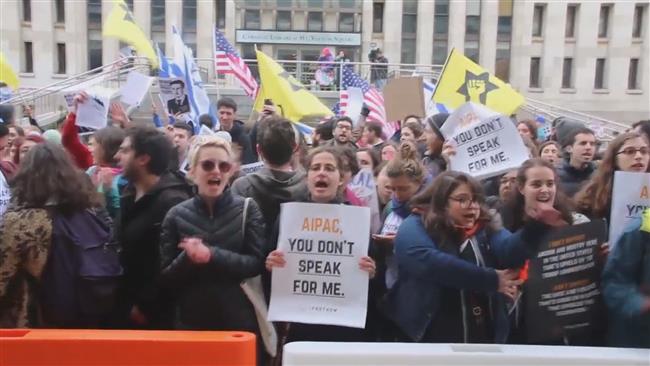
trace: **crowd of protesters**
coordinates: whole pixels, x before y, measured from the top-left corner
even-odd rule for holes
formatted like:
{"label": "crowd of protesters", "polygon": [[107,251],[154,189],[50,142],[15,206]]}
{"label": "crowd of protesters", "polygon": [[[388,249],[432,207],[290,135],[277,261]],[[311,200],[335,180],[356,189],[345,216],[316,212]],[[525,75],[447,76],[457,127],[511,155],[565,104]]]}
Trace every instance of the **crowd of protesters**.
{"label": "crowd of protesters", "polygon": [[[281,203],[291,202],[356,205],[362,203],[347,186],[361,168],[374,171],[382,226],[372,234],[369,253],[358,261],[370,279],[367,323],[364,329],[292,323],[275,325],[281,341],[377,341],[468,343],[527,343],[525,312],[513,317],[507,313],[526,284],[520,270],[535,253],[540,241],[551,228],[610,217],[614,171],[650,172],[650,121],[640,121],[608,143],[601,152],[595,132],[576,120],[557,118],[549,141],[538,141],[536,121],[514,121],[530,153],[522,167],[482,182],[448,168],[455,149],[439,131],[449,115],[440,114],[424,119],[406,116],[396,136],[384,136],[380,123],[354,121],[347,117],[332,118],[316,127],[311,148],[290,121],[278,115],[273,105],[268,104],[250,135],[236,118],[237,104],[227,97],[218,102],[219,133],[193,136],[195,129],[180,121],[160,128],[131,122],[121,108],[111,107],[111,126],[95,131],[86,143],[79,135],[75,112],[69,113],[59,131],[19,128],[12,106],[1,105],[0,142],[0,327],[245,330],[264,338],[268,331],[257,321],[255,305],[239,284],[261,274],[268,301],[272,269],[286,265],[283,252],[276,250]],[[603,346],[650,347],[650,232],[636,221],[614,246],[601,248],[602,294],[609,310],[603,334],[563,334],[550,344]],[[239,168],[258,159],[265,164],[261,170],[244,176]],[[204,115],[200,122],[212,128],[214,121]],[[85,102],[84,93],[75,97],[76,104]],[[260,360],[269,359],[260,346]]]}

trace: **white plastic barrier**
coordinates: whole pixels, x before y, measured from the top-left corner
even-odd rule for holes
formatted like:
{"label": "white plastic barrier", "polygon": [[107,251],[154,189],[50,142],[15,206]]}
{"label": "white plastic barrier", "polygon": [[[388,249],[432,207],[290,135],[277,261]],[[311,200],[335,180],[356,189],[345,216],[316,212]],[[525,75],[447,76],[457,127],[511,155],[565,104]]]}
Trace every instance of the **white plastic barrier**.
{"label": "white plastic barrier", "polygon": [[514,365],[547,365],[551,366],[566,365],[629,365],[650,366],[650,349],[599,348],[593,347],[541,346],[474,344],[423,344],[401,343],[345,343],[323,342],[295,342],[284,345],[283,366],[306,365],[353,365],[357,366],[368,365],[398,365],[402,366],[421,365],[495,365],[503,366]]}

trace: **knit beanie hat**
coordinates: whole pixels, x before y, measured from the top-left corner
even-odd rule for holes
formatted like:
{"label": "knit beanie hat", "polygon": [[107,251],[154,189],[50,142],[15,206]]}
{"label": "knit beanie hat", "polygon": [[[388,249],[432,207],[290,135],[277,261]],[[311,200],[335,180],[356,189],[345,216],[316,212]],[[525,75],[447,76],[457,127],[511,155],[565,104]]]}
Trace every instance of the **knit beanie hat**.
{"label": "knit beanie hat", "polygon": [[431,128],[441,141],[444,141],[445,139],[443,135],[440,130],[443,125],[449,116],[449,114],[447,113],[439,113],[434,115],[427,118],[426,122]]}
{"label": "knit beanie hat", "polygon": [[60,132],[54,129],[52,129],[44,131],[42,135],[44,139],[50,142],[54,143],[58,145],[61,145],[61,137],[62,139]]}
{"label": "knit beanie hat", "polygon": [[557,141],[563,149],[564,148],[571,143],[571,137],[574,131],[585,127],[584,123],[565,117],[558,117],[552,122],[555,126],[556,135]]}

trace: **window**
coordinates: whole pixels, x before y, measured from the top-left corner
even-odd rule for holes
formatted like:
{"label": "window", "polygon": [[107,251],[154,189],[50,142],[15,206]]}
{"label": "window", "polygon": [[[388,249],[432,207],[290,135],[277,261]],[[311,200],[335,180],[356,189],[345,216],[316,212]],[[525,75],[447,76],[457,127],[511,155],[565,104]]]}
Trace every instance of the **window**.
{"label": "window", "polygon": [[339,32],[354,32],[354,19],[355,15],[352,13],[340,13],[339,16]]}
{"label": "window", "polygon": [[[293,5],[293,1],[291,0],[277,0],[276,3],[277,3],[277,7],[284,8],[291,8]],[[225,4],[225,1],[221,0],[215,0],[217,1]]]}
{"label": "window", "polygon": [[638,80],[638,71],[639,59],[634,58],[630,60],[628,75],[628,87],[626,87],[630,90],[635,90],[639,89]]}
{"label": "window", "polygon": [[481,1],[471,1],[467,3],[466,20],[465,39],[464,54],[473,61],[478,63],[479,57],[479,45],[480,23],[481,14],[480,13]]}
{"label": "window", "polygon": [[642,37],[643,25],[643,19],[645,6],[641,5],[639,5],[635,6],[633,21],[633,37],[636,38],[640,38]]}
{"label": "window", "polygon": [[307,30],[310,31],[322,31],[323,27],[323,21],[322,16],[323,16],[322,12],[308,12]]}
{"label": "window", "polygon": [[260,29],[261,26],[260,21],[260,12],[261,11],[257,10],[246,9],[244,13],[244,28],[247,29]]}
{"label": "window", "polygon": [[226,13],[225,4],[226,6],[226,1],[220,0],[215,0],[216,4],[215,8],[216,12],[217,27],[220,29],[224,29],[226,24],[225,19]]}
{"label": "window", "polygon": [[31,22],[31,0],[22,0],[22,16],[23,16],[22,20],[25,22]]}
{"label": "window", "polygon": [[384,3],[382,2],[374,2],[373,5],[373,32],[376,33],[382,33],[383,31]]}
{"label": "window", "polygon": [[600,9],[599,21],[598,32],[598,37],[601,38],[607,38],[608,36],[608,31],[610,12],[611,6],[609,5],[602,5]]}
{"label": "window", "polygon": [[544,13],[545,7],[544,5],[536,4],[534,7],[533,22],[532,37],[542,37],[543,31]]}
{"label": "window", "polygon": [[566,22],[565,31],[565,38],[575,38],[575,27],[578,9],[578,5],[574,4],[570,4],[572,5],[568,5],[567,10]]}
{"label": "window", "polygon": [[59,74],[66,74],[66,47],[64,43],[57,43],[57,58],[56,73]]}
{"label": "window", "polygon": [[408,64],[415,64],[415,57],[416,43],[415,39],[407,39],[402,39],[401,52],[401,62]]}
{"label": "window", "polygon": [[308,7],[317,8],[323,8],[323,0],[307,0],[307,3]]}
{"label": "window", "polygon": [[89,39],[88,44],[88,56],[89,70],[95,69],[101,67],[103,63],[102,60],[102,46],[101,33],[96,33],[93,39]]}
{"label": "window", "polygon": [[573,59],[571,58],[564,58],[563,62],[562,77],[562,88],[565,89],[572,89],[573,87],[573,80],[572,73],[573,63]]}
{"label": "window", "polygon": [[439,0],[435,2],[434,17],[434,28],[433,51],[433,64],[440,65],[444,64],[446,60],[448,51],[449,20],[449,0]]}
{"label": "window", "polygon": [[604,89],[606,88],[605,81],[605,59],[603,58],[598,58],[596,61],[596,66],[594,84],[594,88],[597,89]]}
{"label": "window", "polygon": [[25,51],[24,57],[23,72],[26,73],[33,73],[33,53],[32,42],[24,42],[24,53]]}
{"label": "window", "polygon": [[55,3],[56,23],[65,23],[65,11],[64,0],[56,0]]}
{"label": "window", "polygon": [[497,47],[495,65],[495,74],[500,80],[509,81],[509,72],[511,48],[513,2],[513,0],[499,0],[499,11],[497,29]]}
{"label": "window", "polygon": [[182,38],[185,44],[192,50],[194,55],[198,54],[197,53],[197,0],[184,0],[182,4],[182,15],[183,19],[182,28]]}
{"label": "window", "polygon": [[532,59],[531,57],[530,69],[529,86],[532,88],[540,88],[540,60],[542,60],[538,57],[533,57]]}
{"label": "window", "polygon": [[276,16],[276,29],[279,30],[291,30],[292,26],[292,13],[291,11],[283,10],[278,10]]}
{"label": "window", "polygon": [[102,7],[101,0],[87,0],[87,8],[88,16],[87,20],[88,24],[88,29],[97,29],[102,30]]}
{"label": "window", "polygon": [[356,7],[357,3],[356,0],[339,0],[339,6],[342,8],[348,9],[352,9]]}

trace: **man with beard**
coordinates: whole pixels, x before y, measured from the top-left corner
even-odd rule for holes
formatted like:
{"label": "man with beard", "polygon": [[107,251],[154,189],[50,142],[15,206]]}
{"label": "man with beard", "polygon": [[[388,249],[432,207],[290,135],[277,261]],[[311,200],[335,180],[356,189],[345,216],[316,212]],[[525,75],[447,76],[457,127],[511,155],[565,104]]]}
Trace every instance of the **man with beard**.
{"label": "man with beard", "polygon": [[167,170],[173,149],[171,143],[163,133],[151,127],[138,126],[129,130],[116,156],[123,173],[129,184],[125,189],[121,199],[120,214],[115,223],[115,238],[122,247],[120,258],[124,273],[119,291],[117,327],[134,327],[153,329],[172,329],[171,305],[166,296],[159,291],[157,280],[159,273],[159,245],[161,224],[166,214],[173,206],[190,198],[192,192],[184,179]]}
{"label": "man with beard", "polygon": [[358,147],[353,141],[352,131],[353,127],[353,120],[346,116],[344,116],[337,119],[334,124],[333,139],[326,144],[330,146],[341,147],[347,147],[352,148],[355,153]]}

